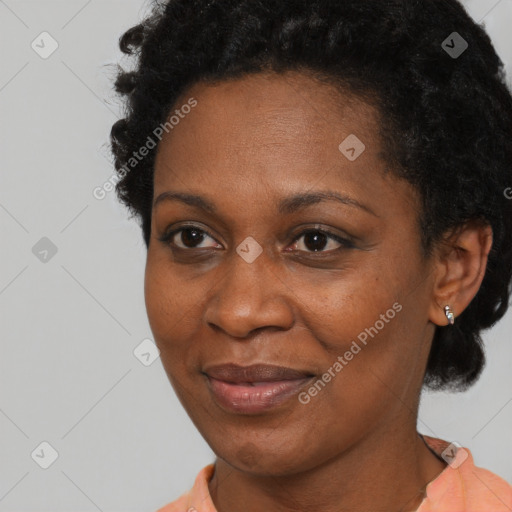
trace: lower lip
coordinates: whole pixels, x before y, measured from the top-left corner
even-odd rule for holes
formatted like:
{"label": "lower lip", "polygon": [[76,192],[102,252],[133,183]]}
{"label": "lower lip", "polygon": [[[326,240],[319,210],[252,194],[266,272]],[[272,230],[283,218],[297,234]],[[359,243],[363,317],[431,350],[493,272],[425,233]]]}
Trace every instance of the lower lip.
{"label": "lower lip", "polygon": [[302,387],[314,377],[308,377],[301,379],[255,383],[255,386],[248,384],[236,384],[223,381],[207,376],[210,389],[219,405],[230,412],[235,412],[245,414],[257,414],[278,406],[292,396],[297,394]]}

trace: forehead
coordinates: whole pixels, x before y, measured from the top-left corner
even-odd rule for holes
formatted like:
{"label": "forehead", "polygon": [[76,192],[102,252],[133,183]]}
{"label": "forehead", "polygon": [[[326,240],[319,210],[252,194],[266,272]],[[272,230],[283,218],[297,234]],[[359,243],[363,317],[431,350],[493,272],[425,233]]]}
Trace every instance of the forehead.
{"label": "forehead", "polygon": [[249,74],[239,78],[211,81],[204,80],[197,82],[181,95],[181,101],[192,95],[201,96],[204,102],[212,103],[229,102],[240,112],[262,109],[291,110],[301,112],[304,117],[321,117],[327,121],[335,115],[348,116],[355,111],[359,114],[362,109],[367,117],[374,114],[372,107],[359,96],[349,92],[347,87],[336,86],[333,82],[320,75],[314,75],[312,71],[296,71],[290,70],[279,73],[268,71]]}
{"label": "forehead", "polygon": [[[242,230],[254,228],[255,218],[260,226],[272,225],[284,218],[279,213],[278,205],[287,198],[304,193],[331,192],[351,198],[373,210],[383,223],[392,218],[395,226],[402,222],[414,223],[419,204],[415,188],[389,170],[381,145],[379,119],[373,106],[352,95],[341,93],[332,85],[319,82],[306,76],[290,75],[253,75],[237,80],[224,81],[213,84],[198,83],[185,92],[175,104],[171,114],[178,112],[191,98],[198,103],[186,114],[181,113],[179,121],[161,140],[156,157],[154,181],[154,199],[169,192],[200,196],[217,207],[218,217]],[[355,224],[363,220],[357,209],[346,208],[344,218],[352,216]],[[354,146],[362,151],[352,160],[341,151]],[[169,210],[161,208],[162,215]]]}
{"label": "forehead", "polygon": [[159,145],[155,171],[155,186],[169,178],[169,168],[199,167],[204,168],[205,163],[210,168],[218,166],[224,169],[235,166],[247,168],[248,161],[268,170],[276,169],[283,160],[296,168],[330,168],[341,156],[339,146],[348,136],[365,142],[365,159],[377,158],[381,151],[378,133],[378,115],[375,108],[358,97],[340,90],[332,84],[319,81],[310,75],[292,71],[280,74],[272,73],[261,73],[214,83],[198,82],[185,91],[174,104],[171,114],[176,112],[192,98],[198,103],[189,113],[180,115],[179,123],[166,133]]}

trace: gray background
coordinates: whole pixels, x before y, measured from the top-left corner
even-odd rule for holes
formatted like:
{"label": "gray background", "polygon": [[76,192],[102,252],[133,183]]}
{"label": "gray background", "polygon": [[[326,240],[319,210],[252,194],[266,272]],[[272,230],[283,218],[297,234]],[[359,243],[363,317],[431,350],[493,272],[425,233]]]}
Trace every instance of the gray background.
{"label": "gray background", "polygon": [[[114,174],[107,144],[110,127],[122,112],[110,85],[119,58],[118,37],[147,13],[148,4],[138,0],[0,1],[0,116],[1,171],[0,196],[1,255],[0,274],[1,347],[0,368],[0,511],[154,511],[188,489],[200,468],[213,461],[213,455],[180,406],[167,379],[159,358],[147,367],[153,356],[135,357],[134,349],[151,336],[143,298],[144,247],[138,225],[117,202],[113,191],[100,201],[91,192]],[[489,363],[480,381],[467,394],[425,394],[420,411],[419,431],[469,446],[479,466],[487,467],[512,483],[512,408],[511,345],[512,317],[510,310],[506,318],[485,335]],[[472,17],[486,27],[510,75],[512,63],[512,0],[475,0],[464,3]],[[47,30],[60,46],[47,60],[42,58],[30,47],[34,39],[42,52],[51,49],[51,41],[38,35]],[[39,466],[50,461],[51,451],[40,443],[48,442],[59,454],[48,470]]]}

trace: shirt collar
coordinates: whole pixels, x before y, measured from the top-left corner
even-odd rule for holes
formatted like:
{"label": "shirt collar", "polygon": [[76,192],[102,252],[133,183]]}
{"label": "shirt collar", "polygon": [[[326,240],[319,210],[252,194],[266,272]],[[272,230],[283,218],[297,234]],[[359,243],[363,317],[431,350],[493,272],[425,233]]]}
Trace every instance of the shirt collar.
{"label": "shirt collar", "polygon": [[[442,503],[448,493],[451,502],[457,494],[457,506],[461,506],[460,510],[465,510],[466,499],[462,487],[462,482],[465,475],[470,475],[475,467],[471,452],[467,449],[457,447],[446,441],[427,436],[422,436],[429,448],[442,459],[450,460],[450,464],[433,480],[426,487],[425,497],[416,512],[431,512],[433,505]],[[215,472],[215,462],[206,466],[198,473],[193,486],[188,494],[187,507],[187,512],[217,512],[210,494],[208,484]],[[462,492],[454,492],[462,489]]]}

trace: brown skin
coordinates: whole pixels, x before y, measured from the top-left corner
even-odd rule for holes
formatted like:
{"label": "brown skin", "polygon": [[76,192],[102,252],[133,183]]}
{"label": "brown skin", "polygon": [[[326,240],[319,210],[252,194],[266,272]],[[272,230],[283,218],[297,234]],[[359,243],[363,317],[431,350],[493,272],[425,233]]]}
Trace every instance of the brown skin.
{"label": "brown skin", "polygon": [[[479,289],[493,238],[489,227],[469,224],[427,259],[422,254],[418,224],[419,200],[410,184],[384,172],[376,111],[371,106],[301,73],[289,72],[284,75],[260,74],[214,85],[195,83],[176,104],[177,108],[193,96],[199,103],[160,143],[155,165],[154,198],[167,191],[201,195],[217,207],[215,215],[177,201],[163,201],[154,208],[145,279],[145,295],[149,320],[167,375],[189,416],[218,457],[209,489],[218,512],[312,511],[409,511],[420,505],[424,487],[446,467],[426,447],[416,432],[417,412],[424,371],[436,325],[448,324],[442,307],[448,303],[460,315]],[[294,396],[276,408],[255,416],[225,412],[213,399],[202,371],[207,366],[232,362],[244,365],[267,363],[308,371],[320,377],[367,327],[372,326],[397,301],[403,308],[306,406]],[[345,194],[373,211],[332,201],[323,201],[286,215],[277,211],[278,202],[289,195],[324,190]],[[353,163],[343,156],[337,146],[351,133],[365,143],[366,149]],[[263,247],[263,253],[251,264],[236,253],[236,247],[250,235]],[[353,247],[345,247],[330,237],[313,243],[303,232],[317,226],[336,235],[353,239]],[[168,245],[158,239],[171,229],[181,229],[186,222],[210,233],[195,243],[189,232],[178,232]]]}

